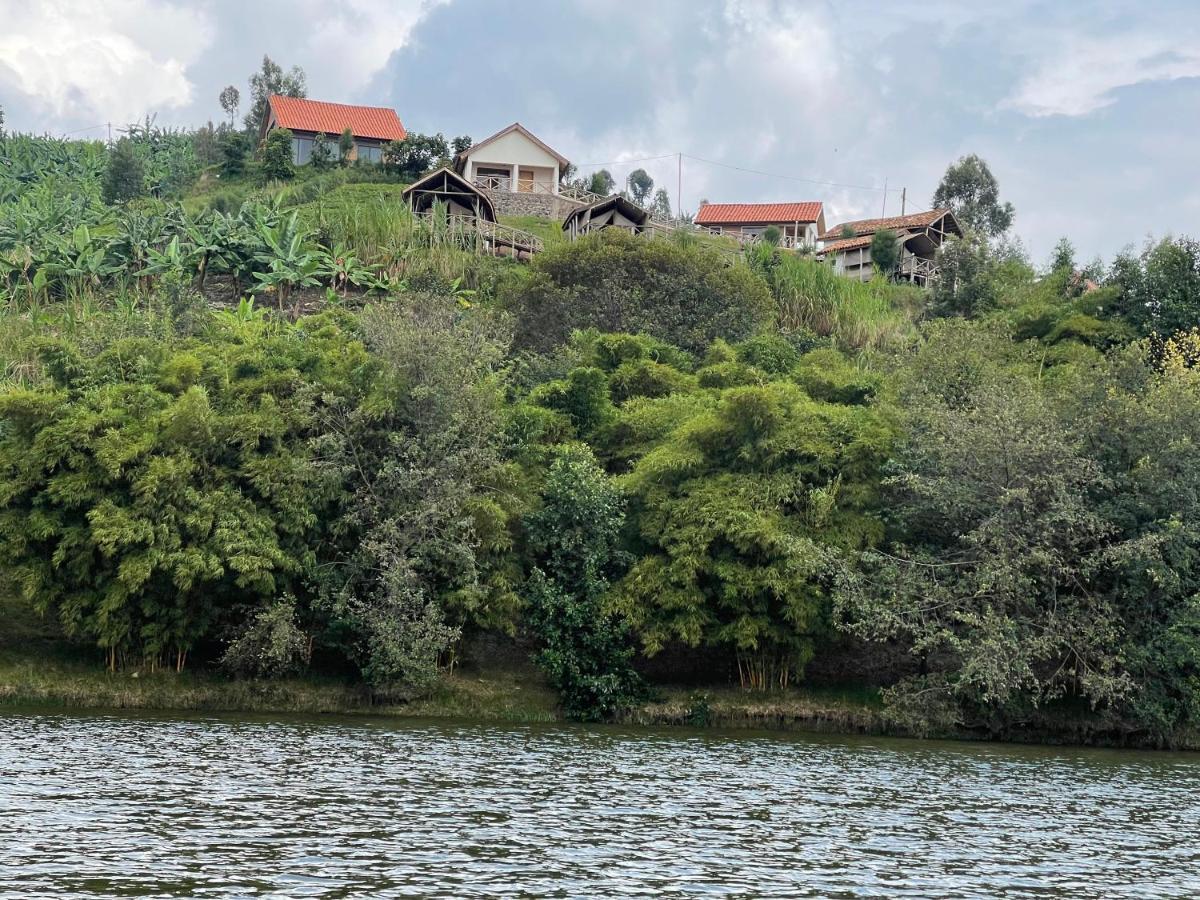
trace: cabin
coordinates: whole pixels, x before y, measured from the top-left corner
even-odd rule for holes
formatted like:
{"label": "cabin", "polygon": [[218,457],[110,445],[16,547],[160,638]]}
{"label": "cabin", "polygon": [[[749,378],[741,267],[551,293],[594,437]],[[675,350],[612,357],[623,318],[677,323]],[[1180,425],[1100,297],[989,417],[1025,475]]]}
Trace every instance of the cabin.
{"label": "cabin", "polygon": [[943,208],[908,215],[846,222],[833,227],[821,235],[822,244],[818,254],[832,265],[837,273],[868,282],[875,274],[870,254],[871,241],[877,232],[887,230],[895,232],[902,248],[896,277],[924,286],[937,272],[935,253],[949,236],[962,236],[962,230],[951,209]]}
{"label": "cabin", "polygon": [[354,139],[349,159],[381,163],[385,144],[406,139],[406,132],[395,110],[390,108],[350,105],[274,95],[268,99],[268,112],[260,129],[260,143],[274,128],[286,128],[293,133],[293,164],[303,165],[309,162],[313,144],[318,134],[324,134],[331,144],[336,159],[338,153],[338,142],[345,129],[349,128]]}
{"label": "cabin", "polygon": [[483,191],[451,169],[443,167],[418,180],[404,189],[403,195],[415,214],[429,213],[438,202],[444,205],[448,215],[496,222],[496,213],[492,201]]}
{"label": "cabin", "polygon": [[702,202],[694,220],[696,225],[711,233],[731,236],[742,241],[760,240],[768,228],[774,227],[781,233],[780,245],[789,249],[816,248],[819,236],[825,229],[823,203],[814,201],[785,203],[716,203]]}
{"label": "cabin", "polygon": [[558,195],[560,178],[570,165],[566,158],[551,148],[518,122],[474,144],[455,158],[455,170],[469,181],[485,189],[511,193]]}
{"label": "cabin", "polygon": [[583,235],[608,228],[615,228],[627,231],[633,234],[639,234],[645,231],[651,217],[649,212],[620,195],[613,195],[575,210],[568,215],[563,223],[562,228],[570,239],[574,240]]}

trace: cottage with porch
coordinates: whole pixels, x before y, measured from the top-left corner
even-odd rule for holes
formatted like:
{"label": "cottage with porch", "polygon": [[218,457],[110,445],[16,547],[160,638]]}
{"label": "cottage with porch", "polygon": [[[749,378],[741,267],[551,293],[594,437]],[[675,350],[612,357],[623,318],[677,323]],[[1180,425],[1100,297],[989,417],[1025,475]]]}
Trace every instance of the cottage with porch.
{"label": "cottage with porch", "polygon": [[380,163],[384,145],[392,141],[405,140],[406,132],[395,110],[388,108],[350,105],[275,95],[271,95],[268,102],[268,111],[259,133],[260,142],[274,128],[286,128],[293,133],[293,164],[303,165],[309,162],[313,144],[318,134],[324,134],[331,143],[336,155],[338,142],[345,129],[349,128],[353,137],[353,144],[349,159]]}
{"label": "cottage with porch", "polygon": [[924,286],[937,272],[935,252],[949,236],[962,236],[962,230],[951,209],[944,208],[895,217],[852,221],[835,226],[821,235],[822,244],[819,255],[832,264],[837,273],[868,282],[875,274],[870,253],[871,242],[877,232],[887,230],[894,232],[902,247],[896,277]]}
{"label": "cottage with porch", "polygon": [[474,144],[456,157],[455,168],[466,180],[489,193],[501,214],[510,215],[535,215],[550,218],[561,218],[582,204],[560,198],[560,180],[570,164],[568,160],[534,135],[520,123],[513,124]]}
{"label": "cottage with porch", "polygon": [[815,249],[819,234],[825,230],[823,203],[810,201],[790,203],[714,203],[702,202],[694,221],[697,226],[711,233],[726,235],[743,242],[759,240],[769,227],[775,227],[781,234],[780,246],[792,249],[807,247]]}

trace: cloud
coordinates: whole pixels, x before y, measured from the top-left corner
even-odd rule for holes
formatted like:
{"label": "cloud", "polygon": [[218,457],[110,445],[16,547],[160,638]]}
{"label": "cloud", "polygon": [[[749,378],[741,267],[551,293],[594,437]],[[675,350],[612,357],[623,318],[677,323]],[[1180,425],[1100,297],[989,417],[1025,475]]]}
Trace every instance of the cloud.
{"label": "cloud", "polygon": [[211,42],[215,28],[205,14],[165,0],[115,0],[101,4],[84,0],[55,0],[39,3],[5,1],[0,3],[0,21],[6,23],[0,37],[0,83],[7,93],[23,94],[29,107],[47,119],[77,122],[83,119],[127,122],[153,107],[183,107],[192,101],[195,89],[186,71]]}
{"label": "cloud", "polygon": [[1185,37],[1177,34],[1138,35],[1119,34],[1089,38],[1074,36],[1064,39],[1063,47],[1057,48],[1026,77],[1003,106],[1035,117],[1085,115],[1116,103],[1116,93],[1119,89],[1147,83],[1200,77],[1200,52],[1197,48],[1197,35]]}

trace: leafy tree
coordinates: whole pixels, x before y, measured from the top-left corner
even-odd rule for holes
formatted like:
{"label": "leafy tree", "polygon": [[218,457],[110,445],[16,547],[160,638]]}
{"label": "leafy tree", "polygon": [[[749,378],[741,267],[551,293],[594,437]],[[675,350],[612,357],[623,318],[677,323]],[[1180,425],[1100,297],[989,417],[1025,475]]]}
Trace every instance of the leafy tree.
{"label": "leafy tree", "polygon": [[246,165],[246,157],[248,152],[247,141],[245,134],[237,131],[229,131],[220,138],[219,146],[221,154],[221,173],[223,177],[237,177],[244,173]]}
{"label": "leafy tree", "polygon": [[1074,246],[1068,238],[1063,236],[1056,244],[1052,252],[1049,265],[1049,272],[1065,271],[1069,273],[1074,273],[1076,267]]}
{"label": "leafy tree", "polygon": [[309,161],[315,171],[325,171],[332,167],[334,163],[333,150],[325,134],[319,132],[315,138],[311,149]]}
{"label": "leafy tree", "polygon": [[1000,203],[998,183],[985,161],[974,153],[960,158],[948,167],[930,202],[934,208],[950,207],[964,229],[975,230],[988,237],[998,236],[1008,230],[1013,220],[1014,211],[1011,203]]}
{"label": "leafy tree", "polygon": [[145,194],[144,174],[142,162],[135,150],[133,140],[123,136],[112,148],[103,185],[103,196],[107,203],[124,203]]}
{"label": "leafy tree", "polygon": [[670,221],[672,212],[669,194],[665,188],[659,188],[655,193],[650,209],[651,213],[661,219]]}
{"label": "leafy tree", "polygon": [[930,285],[930,309],[935,315],[974,318],[994,310],[999,302],[999,292],[996,274],[996,262],[987,242],[975,232],[960,239],[951,237],[939,247],[936,257],[939,272]]}
{"label": "leafy tree", "polygon": [[[238,614],[300,586],[312,558],[309,541],[319,503],[301,442],[312,422],[307,392],[295,389],[312,375],[324,342],[298,341],[295,332],[258,330],[237,336],[215,330],[204,347],[141,337],[100,340],[98,352],[59,339],[43,346],[46,380],[34,387],[7,386],[0,394],[0,482],[4,484],[0,518],[0,557],[26,599],[57,615],[68,635],[93,642],[107,652],[111,668],[127,662],[184,666],[189,652],[205,638],[233,625]],[[331,362],[347,351],[340,345]]]}
{"label": "leafy tree", "polygon": [[267,136],[263,143],[262,152],[262,173],[268,179],[286,180],[294,177],[295,171],[293,165],[293,133],[287,128],[274,128]]}
{"label": "leafy tree", "polygon": [[323,581],[323,595],[332,620],[349,633],[354,656],[365,678],[377,688],[426,689],[436,676],[439,657],[449,652],[461,629],[510,604],[502,590],[489,589],[479,556],[479,522],[503,506],[493,495],[499,490],[499,386],[495,377],[507,346],[502,330],[484,314],[467,318],[450,298],[420,297],[410,306],[369,309],[361,322],[381,374],[368,403],[331,403],[324,412],[325,433],[316,446],[324,465],[344,488],[325,553],[333,558]]}
{"label": "leafy tree", "polygon": [[604,720],[636,701],[643,692],[641,681],[631,664],[633,649],[623,622],[602,605],[612,577],[619,574],[624,558],[618,547],[624,515],[619,491],[604,474],[586,447],[572,446],[559,449],[550,467],[539,508],[526,519],[527,538],[534,566],[525,587],[529,626],[541,646],[536,658],[570,718],[588,721]]}
{"label": "leafy tree", "polygon": [[644,240],[610,228],[600,234],[545,250],[532,261],[530,277],[505,286],[502,300],[517,315],[516,342],[523,348],[548,350],[566,343],[574,329],[594,327],[604,331],[643,332],[688,350],[701,351],[718,335],[737,341],[774,317],[774,303],[764,283],[746,265],[730,266],[719,256],[702,247]]}
{"label": "leafy tree", "polygon": [[349,165],[351,155],[354,148],[353,134],[351,129],[348,125],[342,132],[340,136],[338,145],[339,151],[339,161],[342,166]]}
{"label": "leafy tree", "polygon": [[3,139],[5,136],[4,123],[4,112],[3,107],[0,107],[0,139]]}
{"label": "leafy tree", "polygon": [[1156,243],[1149,243],[1139,256],[1125,251],[1115,259],[1110,271],[1109,280],[1119,291],[1115,312],[1143,333],[1157,332],[1168,335],[1193,328],[1200,324],[1200,242],[1185,237],[1164,239]]}
{"label": "leafy tree", "polygon": [[404,180],[415,180],[429,171],[449,161],[450,147],[442,134],[426,135],[410,132],[403,141],[394,141],[385,145],[382,156],[385,168]]}
{"label": "leafy tree", "polygon": [[651,654],[672,642],[720,647],[735,655],[742,685],[761,690],[786,685],[801,674],[825,630],[835,563],[841,552],[861,549],[878,538],[881,530],[870,509],[873,480],[890,446],[891,434],[876,412],[863,407],[840,407],[814,401],[792,383],[774,382],[758,386],[736,387],[723,391],[715,409],[694,412],[690,420],[676,423],[623,480],[637,533],[639,558],[620,584],[621,606]]}
{"label": "leafy tree", "polygon": [[220,104],[223,110],[229,118],[230,127],[235,123],[240,104],[240,91],[233,85],[228,85],[220,91],[219,100]]}
{"label": "leafy tree", "polygon": [[302,98],[306,96],[306,78],[304,70],[295,65],[287,73],[268,56],[264,55],[260,70],[249,77],[251,106],[243,121],[247,131],[254,134],[261,127],[267,116],[270,96],[277,95]]}
{"label": "leafy tree", "polygon": [[221,660],[222,667],[235,674],[264,677],[294,674],[306,665],[311,651],[311,642],[300,626],[295,597],[286,596],[257,611],[246,625],[240,626],[237,634],[230,642]]}
{"label": "leafy tree", "polygon": [[588,188],[593,193],[603,197],[608,197],[614,192],[616,185],[614,178],[609,171],[605,169],[601,169],[591,175]]}
{"label": "leafy tree", "polygon": [[469,150],[473,144],[472,138],[468,135],[462,135],[454,138],[450,141],[450,148],[452,156],[457,156]]}
{"label": "leafy tree", "polygon": [[891,277],[895,272],[899,264],[901,253],[901,245],[898,234],[889,229],[881,229],[873,234],[870,245],[870,252],[872,263],[877,270],[886,277]]}
{"label": "leafy tree", "polygon": [[654,189],[654,182],[650,175],[643,169],[639,168],[630,173],[627,179],[627,185],[632,200],[639,205],[646,206]]}

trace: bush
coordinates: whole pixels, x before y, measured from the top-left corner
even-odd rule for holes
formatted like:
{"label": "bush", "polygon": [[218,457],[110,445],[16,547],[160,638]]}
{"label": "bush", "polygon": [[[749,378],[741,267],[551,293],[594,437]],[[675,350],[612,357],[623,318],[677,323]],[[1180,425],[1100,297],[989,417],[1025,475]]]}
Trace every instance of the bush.
{"label": "bush", "polygon": [[276,128],[269,133],[264,142],[262,152],[262,172],[267,179],[288,180],[294,176],[292,143],[294,134],[287,128]]}
{"label": "bush", "polygon": [[693,352],[703,351],[716,336],[738,341],[774,319],[774,306],[765,284],[745,264],[730,266],[718,255],[701,247],[684,247],[671,242],[648,240],[611,229],[543,252],[533,259],[531,277],[505,291],[504,302],[516,315],[516,346],[545,352],[566,343],[575,329],[595,328],[610,332],[640,332]]}
{"label": "bush", "polygon": [[235,674],[263,677],[288,675],[297,672],[307,664],[309,653],[309,638],[299,627],[295,597],[284,597],[259,611],[231,642],[221,660],[222,667]]}
{"label": "bush", "polygon": [[527,536],[535,566],[525,586],[529,627],[540,646],[536,659],[559,694],[564,713],[570,718],[588,721],[604,720],[638,700],[643,692],[642,682],[630,664],[634,653],[623,622],[602,606],[611,575],[618,574],[624,558],[617,548],[624,515],[621,497],[585,447],[566,447],[559,451],[550,468],[542,496],[542,507],[526,519]]}

